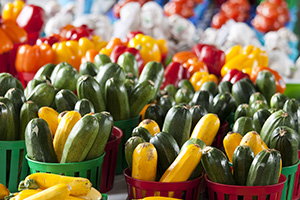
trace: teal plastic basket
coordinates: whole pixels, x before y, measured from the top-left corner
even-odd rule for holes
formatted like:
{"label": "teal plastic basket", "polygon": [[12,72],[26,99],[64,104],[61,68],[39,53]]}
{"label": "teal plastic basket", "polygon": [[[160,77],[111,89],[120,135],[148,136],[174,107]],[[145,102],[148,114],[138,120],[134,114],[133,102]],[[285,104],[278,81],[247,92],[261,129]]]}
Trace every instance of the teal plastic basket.
{"label": "teal plastic basket", "polygon": [[123,133],[123,137],[121,139],[119,146],[117,163],[116,174],[122,174],[124,169],[128,168],[127,163],[125,158],[124,147],[124,146],[126,142],[131,136],[132,131],[137,125],[138,127],[139,120],[139,116],[126,120],[116,121],[114,122],[114,126],[115,126],[121,129]]}
{"label": "teal plastic basket", "polygon": [[68,176],[79,177],[88,178],[91,182],[93,187],[97,189],[98,190],[100,190],[101,176],[102,169],[102,165],[105,153],[103,155],[95,159],[81,162],[67,163],[48,163],[31,160],[26,154],[26,157],[30,170],[31,173],[43,172],[44,173],[50,173]]}
{"label": "teal plastic basket", "polygon": [[18,190],[18,185],[21,180],[25,179],[25,178],[28,174],[29,170],[27,162],[25,158],[26,152],[25,143],[24,139],[20,141],[0,141],[0,158],[1,162],[0,167],[0,182],[8,188],[10,192],[17,192]]}
{"label": "teal plastic basket", "polygon": [[293,195],[294,185],[296,172],[297,172],[300,161],[298,161],[297,164],[291,166],[285,167],[282,168],[281,173],[286,176],[287,180],[285,183],[284,188],[282,192],[281,200],[291,200]]}

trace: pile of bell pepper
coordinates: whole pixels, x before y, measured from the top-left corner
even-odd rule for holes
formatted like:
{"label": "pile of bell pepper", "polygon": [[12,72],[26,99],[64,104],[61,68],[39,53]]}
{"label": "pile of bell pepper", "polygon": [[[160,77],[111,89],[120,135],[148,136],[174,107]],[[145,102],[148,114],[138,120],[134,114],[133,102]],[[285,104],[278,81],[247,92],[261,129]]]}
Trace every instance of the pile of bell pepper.
{"label": "pile of bell pepper", "polygon": [[194,14],[194,8],[200,3],[202,3],[202,0],[179,0],[181,1],[176,0],[172,0],[170,1],[164,5],[163,10],[164,10],[164,14],[167,16],[175,15],[175,14],[179,15],[184,18],[189,18],[193,16]]}

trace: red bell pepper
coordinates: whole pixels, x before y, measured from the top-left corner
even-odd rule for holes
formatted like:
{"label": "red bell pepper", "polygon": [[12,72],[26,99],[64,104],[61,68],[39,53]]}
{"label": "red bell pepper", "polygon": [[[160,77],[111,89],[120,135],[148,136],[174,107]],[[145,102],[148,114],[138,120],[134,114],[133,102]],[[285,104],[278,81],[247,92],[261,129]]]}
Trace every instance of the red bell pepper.
{"label": "red bell pepper", "polygon": [[128,52],[134,55],[137,61],[139,68],[139,75],[143,69],[144,65],[144,62],[138,49],[130,47],[128,47],[124,45],[116,45],[113,49],[111,53],[110,58],[112,62],[116,63],[120,55],[126,52]]}
{"label": "red bell pepper", "polygon": [[68,25],[61,29],[60,34],[59,34],[62,40],[77,40],[77,42],[80,38],[85,37],[91,40],[94,34],[94,30],[89,28],[87,25],[82,25],[78,27],[76,27],[72,25]]}
{"label": "red bell pepper", "polygon": [[36,42],[37,45],[41,45],[39,44],[43,43],[47,44],[51,46],[55,43],[60,42],[60,36],[56,34],[52,34],[52,35],[46,37],[38,38]]}
{"label": "red bell pepper", "polygon": [[231,69],[229,70],[228,70],[224,77],[223,77],[221,81],[229,81],[233,84],[240,80],[244,78],[250,78],[249,75],[239,70],[235,69]]}
{"label": "red bell pepper", "polygon": [[129,32],[126,36],[126,42],[128,42],[138,34],[145,34],[143,32],[139,31],[133,31]]}
{"label": "red bell pepper", "polygon": [[181,81],[183,79],[189,79],[190,77],[190,75],[187,69],[181,64],[177,62],[171,62],[166,68],[164,74],[164,78],[163,82],[161,86],[161,89],[165,89],[163,88],[169,84],[173,84],[176,88],[178,85],[179,81]]}
{"label": "red bell pepper", "polygon": [[45,12],[41,7],[34,5],[26,4],[24,7],[21,11],[16,20],[16,22],[18,25],[20,27],[26,30],[26,32],[31,33],[40,33],[45,22]]}
{"label": "red bell pepper", "polygon": [[201,61],[205,63],[206,63],[207,67],[208,67],[209,73],[215,74],[216,76],[220,76],[221,69],[225,63],[225,57],[226,57],[224,52],[213,45],[201,44],[196,44],[192,49],[192,50],[198,58]]}

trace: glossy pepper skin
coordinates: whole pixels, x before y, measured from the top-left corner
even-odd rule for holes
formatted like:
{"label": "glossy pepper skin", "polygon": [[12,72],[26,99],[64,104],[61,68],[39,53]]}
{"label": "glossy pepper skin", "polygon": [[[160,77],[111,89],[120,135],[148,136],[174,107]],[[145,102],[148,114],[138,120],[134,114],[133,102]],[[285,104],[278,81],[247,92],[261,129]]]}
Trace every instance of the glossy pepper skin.
{"label": "glossy pepper skin", "polygon": [[212,81],[216,83],[217,85],[218,83],[218,79],[215,74],[210,74],[207,72],[199,72],[201,71],[194,73],[191,77],[190,79],[189,79],[195,90],[195,91],[199,91],[201,87],[205,82]]}
{"label": "glossy pepper skin", "polygon": [[40,43],[44,43],[47,44],[51,46],[55,43],[59,42],[60,40],[60,36],[57,34],[52,34],[52,35],[44,37],[38,38],[36,42],[37,45],[42,44]]}
{"label": "glossy pepper skin", "polygon": [[8,21],[7,20],[15,22],[19,14],[25,5],[25,2],[21,0],[15,0],[14,2],[10,3],[10,2],[4,5],[2,12],[2,16],[4,21]]}
{"label": "glossy pepper skin", "polygon": [[29,33],[40,33],[45,22],[45,12],[41,7],[34,5],[26,4],[28,5],[25,5],[19,14],[16,20],[16,22],[18,25],[20,27],[24,29]]}
{"label": "glossy pepper skin", "polygon": [[172,84],[176,86],[174,87],[177,87],[180,80],[181,81],[183,79],[189,79],[190,77],[188,70],[182,66],[183,65],[177,62],[171,62],[165,69],[164,75],[164,79],[162,85],[161,84],[161,89],[162,89],[169,84]]}
{"label": "glossy pepper skin", "polygon": [[6,33],[0,28],[0,54],[1,54],[11,51],[13,48],[13,43]]}
{"label": "glossy pepper skin", "polygon": [[207,66],[209,73],[214,74],[217,76],[220,76],[221,74],[221,70],[223,66],[225,63],[225,57],[226,57],[224,52],[216,47],[217,46],[211,45],[201,44],[197,44],[192,48],[192,52],[197,56],[200,61],[204,62]]}
{"label": "glossy pepper skin", "polygon": [[51,46],[44,44],[31,46],[27,44],[23,45],[21,45],[18,49],[18,51],[16,57],[15,65],[18,72],[26,72],[33,73],[37,72],[39,68],[48,63],[52,63],[53,61],[53,52]]}
{"label": "glossy pepper skin", "polygon": [[230,69],[232,70],[228,70],[224,77],[223,77],[221,81],[229,81],[233,84],[240,80],[244,78],[250,78],[248,74],[242,72],[242,71],[235,69]]}
{"label": "glossy pepper skin", "polygon": [[59,35],[60,35],[61,39],[62,40],[66,40],[64,41],[71,40],[77,40],[77,42],[80,38],[84,37],[89,39],[92,40],[94,33],[95,32],[86,25],[82,25],[78,27],[76,27],[74,26],[69,24],[62,28]]}

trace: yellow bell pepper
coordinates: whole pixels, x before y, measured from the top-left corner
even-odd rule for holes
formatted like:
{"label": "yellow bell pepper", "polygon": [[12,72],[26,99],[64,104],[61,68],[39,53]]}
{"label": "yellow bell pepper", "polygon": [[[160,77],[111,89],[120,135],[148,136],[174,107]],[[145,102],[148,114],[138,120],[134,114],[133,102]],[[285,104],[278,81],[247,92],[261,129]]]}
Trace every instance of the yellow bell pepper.
{"label": "yellow bell pepper", "polygon": [[133,47],[139,49],[142,58],[145,64],[151,61],[153,61],[160,62],[162,58],[162,54],[160,48],[158,44],[158,42],[161,46],[162,51],[165,51],[165,48],[162,42],[161,41],[159,42],[155,39],[149,36],[141,34],[138,34],[128,42],[128,47]]}
{"label": "yellow bell pepper", "polygon": [[266,52],[255,46],[251,45],[246,46],[243,48],[239,45],[235,45],[237,46],[234,46],[226,52],[226,62],[224,66],[222,67],[221,72],[221,76],[224,77],[228,70],[233,69],[237,69],[249,75],[251,75],[252,69],[253,67],[260,66],[267,66],[268,64],[268,57]]}
{"label": "yellow bell pepper", "polygon": [[15,23],[16,19],[23,8],[25,4],[24,1],[20,0],[16,0],[12,3],[8,3],[4,5],[2,13],[2,17],[4,21],[9,20],[14,21]]}
{"label": "yellow bell pepper", "polygon": [[93,36],[94,49],[99,52],[99,51],[107,45],[107,41],[105,41],[99,36]]}
{"label": "yellow bell pepper", "polygon": [[205,82],[212,81],[216,83],[217,85],[218,83],[218,79],[214,74],[210,74],[207,72],[199,72],[201,71],[194,73],[190,79],[190,81],[193,86],[195,90],[195,91],[199,91],[201,87]]}

